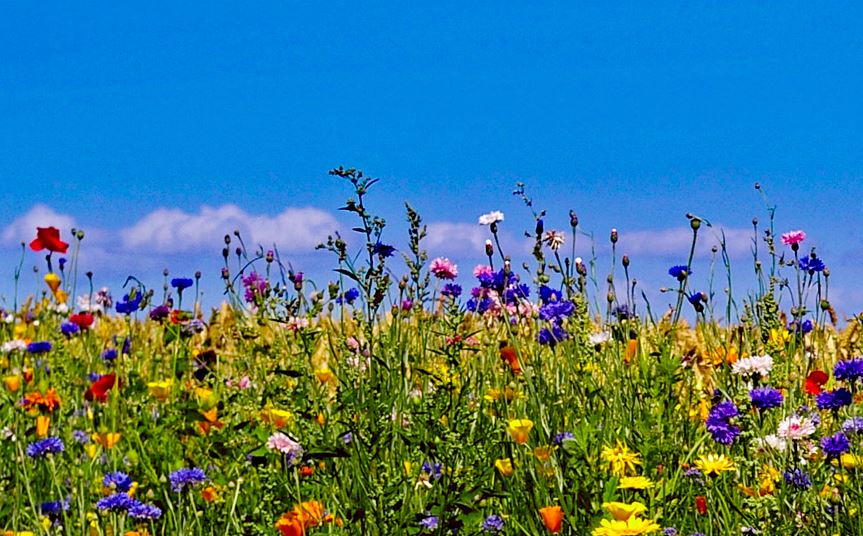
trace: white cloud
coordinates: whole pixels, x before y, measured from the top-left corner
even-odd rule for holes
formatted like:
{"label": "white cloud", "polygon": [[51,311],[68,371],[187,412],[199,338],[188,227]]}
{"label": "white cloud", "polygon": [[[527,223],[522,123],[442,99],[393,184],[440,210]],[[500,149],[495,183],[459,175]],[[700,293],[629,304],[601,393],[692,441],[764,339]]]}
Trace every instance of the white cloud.
{"label": "white cloud", "polygon": [[[692,239],[692,230],[688,227],[678,227],[666,229],[626,231],[624,228],[619,230],[620,237],[617,249],[622,254],[627,254],[633,257],[640,256],[680,258],[683,263],[688,255]],[[723,230],[725,236],[726,248],[730,257],[735,260],[747,257],[751,251],[753,233],[751,230],[735,228],[723,228],[716,225],[709,227],[703,224],[699,232],[695,253],[697,257],[706,257],[710,255],[712,246],[719,247]]]}
{"label": "white cloud", "polygon": [[217,249],[221,247],[223,236],[239,230],[249,248],[259,244],[267,247],[273,244],[286,251],[297,252],[308,252],[340,226],[331,214],[313,207],[289,208],[274,216],[250,214],[235,205],[225,205],[218,207],[203,206],[196,214],[177,209],[160,208],[150,213],[131,226],[120,231],[123,248],[166,253],[176,253]]}
{"label": "white cloud", "polygon": [[75,226],[75,220],[71,216],[58,213],[48,206],[40,203],[35,205],[27,212],[20,216],[4,227],[0,238],[5,245],[16,245],[22,242],[29,243],[36,235],[36,227],[53,227],[60,229],[62,240],[69,242],[71,229]]}
{"label": "white cloud", "polygon": [[445,251],[451,254],[462,253],[473,253],[480,259],[484,254],[484,242],[491,237],[488,228],[474,223],[440,222],[428,223],[428,234],[423,243],[427,248],[433,251]]}

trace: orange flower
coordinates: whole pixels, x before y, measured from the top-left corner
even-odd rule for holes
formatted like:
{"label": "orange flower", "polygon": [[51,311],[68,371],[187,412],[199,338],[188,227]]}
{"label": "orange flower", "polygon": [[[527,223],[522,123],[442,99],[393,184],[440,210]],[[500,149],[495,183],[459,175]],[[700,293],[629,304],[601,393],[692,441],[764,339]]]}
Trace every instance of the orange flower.
{"label": "orange flower", "polygon": [[47,436],[48,434],[51,419],[47,416],[41,416],[41,415],[36,418],[36,432],[38,437],[43,438]]}
{"label": "orange flower", "polygon": [[339,521],[329,514],[325,516],[323,505],[317,501],[307,501],[294,506],[291,511],[284,513],[276,523],[275,526],[280,532],[282,536],[304,536],[306,529],[316,526],[324,522],[334,522],[339,523]]}
{"label": "orange flower", "polygon": [[205,411],[199,410],[199,412],[205,419],[204,421],[200,421],[197,423],[201,433],[205,435],[213,428],[220,429],[224,428],[224,423],[218,420],[218,408],[214,406],[211,410]]}
{"label": "orange flower", "polygon": [[217,488],[213,486],[208,486],[201,490],[201,496],[206,502],[211,503],[219,499],[219,492]]}
{"label": "orange flower", "polygon": [[627,344],[627,347],[625,353],[624,359],[626,364],[629,364],[635,356],[637,352],[638,348],[638,339],[630,339]]}
{"label": "orange flower", "polygon": [[304,477],[308,477],[313,475],[315,470],[314,466],[310,466],[309,465],[305,466],[300,467],[300,476]]}
{"label": "orange flower", "polygon": [[539,512],[543,520],[544,525],[552,534],[556,534],[561,531],[564,514],[560,506],[556,505],[554,506],[547,506],[540,509]]}
{"label": "orange flower", "polygon": [[120,441],[121,437],[121,433],[117,432],[109,432],[100,434],[99,433],[93,434],[92,438],[95,442],[101,446],[106,449],[111,449]]}
{"label": "orange flower", "polygon": [[518,354],[514,348],[501,342],[500,355],[502,360],[509,365],[510,368],[515,375],[520,375],[522,372],[518,358]]}
{"label": "orange flower", "polygon": [[22,377],[19,375],[12,375],[4,377],[4,384],[7,390],[12,393],[17,392],[21,385]]}

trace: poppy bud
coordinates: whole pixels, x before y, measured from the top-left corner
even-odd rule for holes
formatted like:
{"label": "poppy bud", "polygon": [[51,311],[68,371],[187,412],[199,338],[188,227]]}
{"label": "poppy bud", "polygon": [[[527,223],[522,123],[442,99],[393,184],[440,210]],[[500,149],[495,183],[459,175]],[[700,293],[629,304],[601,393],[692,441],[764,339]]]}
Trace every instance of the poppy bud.
{"label": "poppy bud", "polygon": [[610,240],[612,244],[613,244],[617,243],[618,239],[618,232],[616,228],[612,228],[610,235]]}

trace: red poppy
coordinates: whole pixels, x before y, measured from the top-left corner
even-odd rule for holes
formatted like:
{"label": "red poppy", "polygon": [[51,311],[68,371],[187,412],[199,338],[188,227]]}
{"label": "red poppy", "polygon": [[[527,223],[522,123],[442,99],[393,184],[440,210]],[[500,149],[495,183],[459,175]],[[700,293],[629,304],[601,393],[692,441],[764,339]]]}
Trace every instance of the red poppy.
{"label": "red poppy", "polygon": [[805,392],[813,396],[821,393],[822,391],[821,387],[826,384],[829,378],[825,372],[820,370],[814,370],[806,377],[804,388]]}
{"label": "red poppy", "polygon": [[122,380],[117,380],[115,374],[108,374],[100,377],[99,379],[92,383],[85,394],[85,399],[92,402],[94,399],[100,402],[107,402],[108,394],[114,387],[116,381],[118,389],[122,386]]}
{"label": "red poppy", "polygon": [[522,371],[519,363],[517,351],[511,346],[501,343],[500,353],[501,359],[508,364],[514,375],[520,375]]}
{"label": "red poppy", "polygon": [[35,251],[40,251],[44,249],[54,252],[66,254],[69,244],[60,240],[60,231],[54,227],[37,227],[37,236],[30,244],[31,249]]}
{"label": "red poppy", "polygon": [[94,321],[94,315],[91,313],[86,312],[74,314],[69,317],[69,321],[74,324],[78,326],[82,331],[89,329],[92,325]]}
{"label": "red poppy", "polygon": [[707,511],[707,500],[705,496],[697,496],[695,500],[696,511],[701,515],[706,515]]}

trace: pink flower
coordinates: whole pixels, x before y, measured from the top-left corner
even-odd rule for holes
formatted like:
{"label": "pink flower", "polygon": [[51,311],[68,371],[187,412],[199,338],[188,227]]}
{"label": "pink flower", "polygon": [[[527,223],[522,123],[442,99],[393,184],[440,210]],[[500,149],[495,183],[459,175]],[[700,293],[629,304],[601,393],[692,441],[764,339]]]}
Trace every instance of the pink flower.
{"label": "pink flower", "polygon": [[431,273],[440,279],[454,280],[458,274],[457,266],[448,259],[443,257],[438,257],[431,262],[430,269]]}
{"label": "pink flower", "polygon": [[792,246],[797,245],[804,241],[806,237],[806,233],[801,230],[794,230],[785,233],[781,235],[781,240],[784,245]]}
{"label": "pink flower", "polygon": [[267,448],[271,450],[277,451],[289,456],[290,459],[301,457],[303,453],[302,447],[300,444],[281,432],[275,432],[267,441]]}
{"label": "pink flower", "polygon": [[476,277],[480,277],[482,275],[493,275],[493,271],[491,267],[487,265],[480,264],[475,267],[472,274]]}

